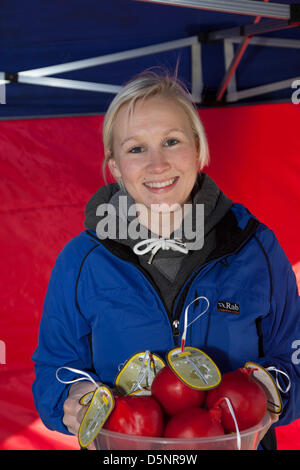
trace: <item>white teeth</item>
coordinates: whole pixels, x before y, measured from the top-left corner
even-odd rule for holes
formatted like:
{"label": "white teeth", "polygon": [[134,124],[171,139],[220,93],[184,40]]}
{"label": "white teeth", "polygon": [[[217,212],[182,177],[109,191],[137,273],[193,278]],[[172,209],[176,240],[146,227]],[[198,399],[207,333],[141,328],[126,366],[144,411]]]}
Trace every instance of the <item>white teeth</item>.
{"label": "white teeth", "polygon": [[170,185],[174,183],[176,179],[176,178],[177,177],[173,178],[164,182],[159,182],[161,183],[155,182],[144,183],[145,185],[150,187],[153,188],[162,188]]}

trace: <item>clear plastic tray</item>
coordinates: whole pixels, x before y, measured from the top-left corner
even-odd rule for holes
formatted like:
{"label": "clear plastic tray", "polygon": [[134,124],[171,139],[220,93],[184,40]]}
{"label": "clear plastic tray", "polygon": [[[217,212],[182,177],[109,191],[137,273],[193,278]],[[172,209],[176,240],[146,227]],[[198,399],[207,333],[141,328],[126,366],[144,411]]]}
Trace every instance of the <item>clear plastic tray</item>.
{"label": "clear plastic tray", "polygon": [[[102,429],[94,441],[96,450],[238,450],[237,439],[237,434],[235,433],[212,437],[189,439],[178,439],[143,437],[117,433]],[[244,431],[240,432],[241,443],[240,450],[255,450],[257,447],[271,421],[268,411],[261,422],[257,425]]]}

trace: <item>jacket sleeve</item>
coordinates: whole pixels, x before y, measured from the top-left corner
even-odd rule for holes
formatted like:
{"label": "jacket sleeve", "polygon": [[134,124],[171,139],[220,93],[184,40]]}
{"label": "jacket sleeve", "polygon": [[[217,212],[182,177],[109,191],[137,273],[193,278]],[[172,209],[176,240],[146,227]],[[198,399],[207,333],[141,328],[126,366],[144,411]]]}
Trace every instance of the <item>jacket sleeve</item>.
{"label": "jacket sleeve", "polygon": [[[270,311],[262,320],[262,336],[264,356],[258,362],[265,368],[272,366],[288,375],[290,382],[290,388],[286,393],[280,392],[283,406],[283,410],[276,427],[288,424],[300,417],[300,300],[296,278],[291,265],[272,231],[265,229],[258,237],[262,245],[268,266],[270,281]],[[271,372],[274,378],[278,380],[281,389],[285,391],[289,382],[284,375]]]}
{"label": "jacket sleeve", "polygon": [[[88,337],[91,331],[88,323],[81,313],[76,303],[75,294],[75,287],[79,269],[73,268],[66,268],[66,263],[62,260],[63,256],[61,252],[51,273],[43,307],[43,312],[40,325],[38,345],[31,359],[35,362],[35,373],[36,377],[32,387],[33,395],[36,408],[43,422],[47,428],[61,432],[65,434],[71,434],[62,422],[63,414],[63,404],[67,397],[71,384],[67,385],[60,383],[56,377],[56,372],[59,367],[66,366],[87,371],[97,382],[101,379],[93,372],[90,347]],[[79,377],[67,371],[61,371],[59,377],[65,381],[72,380]]]}

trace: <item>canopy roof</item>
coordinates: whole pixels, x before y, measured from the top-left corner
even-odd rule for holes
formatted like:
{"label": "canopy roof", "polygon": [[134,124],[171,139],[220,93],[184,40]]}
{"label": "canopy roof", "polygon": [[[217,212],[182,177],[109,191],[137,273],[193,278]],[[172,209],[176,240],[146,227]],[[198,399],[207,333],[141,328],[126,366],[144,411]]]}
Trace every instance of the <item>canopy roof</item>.
{"label": "canopy roof", "polygon": [[[169,0],[162,1],[112,0],[108,2],[93,0],[4,0],[1,7],[1,35],[0,84],[0,101],[0,119],[23,117],[104,113],[115,93],[132,76],[148,67],[163,66],[173,72],[179,59],[179,75],[191,90],[195,101],[199,106],[270,102],[279,101],[291,101],[295,80],[300,79],[300,5],[295,1],[279,0],[275,2],[241,0],[237,1]],[[236,13],[242,6],[244,14]]]}

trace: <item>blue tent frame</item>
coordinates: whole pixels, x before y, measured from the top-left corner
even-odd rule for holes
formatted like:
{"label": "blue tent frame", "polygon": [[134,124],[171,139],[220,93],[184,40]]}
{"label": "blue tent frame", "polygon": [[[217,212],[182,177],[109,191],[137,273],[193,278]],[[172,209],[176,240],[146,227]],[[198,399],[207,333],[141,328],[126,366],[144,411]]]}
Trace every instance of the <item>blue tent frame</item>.
{"label": "blue tent frame", "polygon": [[[161,27],[165,24],[165,18],[172,17],[184,31],[184,37],[158,42],[147,40],[148,44],[140,46],[141,30],[136,26],[136,47],[123,49],[129,42],[123,41],[121,50],[114,45],[114,51],[105,43],[101,49],[105,52],[101,55],[87,56],[88,46],[81,49],[86,58],[18,70],[19,64],[10,59],[6,61],[8,67],[0,72],[0,102],[5,105],[0,107],[0,119],[51,115],[102,114],[113,96],[132,75],[145,68],[161,64],[173,69],[179,57],[183,67],[179,70],[190,89],[195,103],[199,106],[209,106],[263,102],[286,101],[291,100],[292,92],[300,79],[300,65],[295,58],[299,58],[300,40],[300,3],[283,1],[276,3],[250,0],[216,0],[212,1],[196,0],[148,0],[142,2],[131,0],[113,0],[110,10],[94,0],[86,0],[87,18],[91,6],[107,19],[106,30],[113,24],[115,6],[119,8],[120,21],[127,16],[126,10],[121,10],[122,6],[131,6],[130,14],[149,13],[148,23],[158,14],[162,13],[162,20],[156,23]],[[266,50],[273,51],[269,56],[281,61],[290,54],[284,77],[261,71],[265,63]],[[39,47],[44,37],[42,33],[32,41],[38,52],[33,54],[40,61]],[[240,79],[239,70],[246,65],[247,70],[253,69],[248,75],[251,80]],[[187,25],[195,17],[197,23],[192,28],[197,34],[188,35]],[[64,43],[65,51],[74,51],[74,42]],[[104,81],[98,81],[100,67],[106,69]],[[52,0],[51,12],[62,11],[56,2]],[[77,41],[77,35],[72,33],[73,24],[67,22],[65,26],[70,25],[70,37]],[[29,0],[29,4],[38,6],[42,0]],[[83,5],[76,1],[78,15]],[[122,72],[116,78],[116,63]],[[251,60],[251,49],[263,51],[254,53]],[[13,46],[8,45],[8,54],[13,51]],[[216,26],[212,28],[209,22],[213,20]],[[34,61],[24,59],[26,65]],[[125,25],[124,35],[130,30]],[[108,83],[111,73],[113,83]],[[208,59],[208,50],[213,51]],[[72,0],[66,0],[65,7]],[[224,16],[231,21],[224,22]],[[57,36],[62,36],[60,28]],[[145,19],[139,25],[145,25]],[[15,3],[21,0],[10,0]],[[90,16],[95,10],[91,9]]]}

